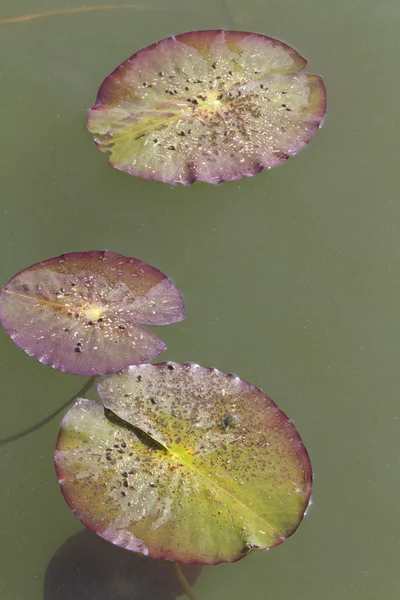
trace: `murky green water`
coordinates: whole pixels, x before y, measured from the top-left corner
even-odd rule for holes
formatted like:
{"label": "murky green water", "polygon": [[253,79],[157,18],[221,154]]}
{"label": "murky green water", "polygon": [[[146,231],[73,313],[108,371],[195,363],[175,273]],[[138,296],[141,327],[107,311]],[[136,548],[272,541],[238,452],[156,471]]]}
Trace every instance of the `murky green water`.
{"label": "murky green water", "polygon": [[[398,0],[319,0],[201,0],[152,0],[144,3],[148,10],[121,10],[88,13],[0,26],[2,159],[0,165],[0,284],[33,262],[70,251],[105,248],[140,258],[169,274],[186,296],[187,320],[159,331],[169,347],[162,359],[193,361],[235,373],[263,389],[293,418],[310,452],[315,473],[313,506],[297,533],[277,549],[253,555],[237,564],[204,569],[194,588],[200,600],[290,600],[390,600],[399,597],[399,398],[398,387],[400,279],[400,204],[398,194],[399,121],[398,114],[399,81],[398,74],[400,11]],[[85,129],[85,115],[104,76],[136,50],[166,36],[189,30],[222,27],[261,32],[287,41],[309,59],[308,71],[323,74],[328,90],[328,118],[308,148],[281,167],[249,179],[216,186],[198,184],[186,189],[132,178],[109,167]],[[111,566],[107,578],[116,583],[112,593],[106,591],[105,572],[96,560],[100,553],[75,546],[95,566],[92,572],[79,560],[81,575],[70,568],[71,556],[49,574],[53,577],[43,593],[45,571],[55,552],[82,527],[63,501],[54,473],[52,456],[60,418],[33,434],[1,448],[1,596],[2,600],[161,599],[164,591],[139,596]],[[41,420],[82,386],[85,380],[46,368],[17,349],[0,330],[2,412],[0,438]],[[0,19],[58,8],[113,4],[109,0],[1,0]],[[73,586],[87,572],[86,588]]]}

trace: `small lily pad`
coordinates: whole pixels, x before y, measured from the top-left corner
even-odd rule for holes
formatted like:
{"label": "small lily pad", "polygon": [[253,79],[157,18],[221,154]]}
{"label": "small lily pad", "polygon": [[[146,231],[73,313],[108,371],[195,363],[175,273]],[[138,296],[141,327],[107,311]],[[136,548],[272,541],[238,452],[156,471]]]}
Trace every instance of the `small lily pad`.
{"label": "small lily pad", "polygon": [[118,371],[128,366],[152,359],[167,347],[154,333],[137,324],[164,325],[181,321],[185,316],[182,296],[171,280],[158,270],[136,259],[105,251],[92,251],[66,254],[34,264],[16,275],[5,285],[0,295],[0,321],[15,343],[29,354],[44,363],[60,370],[83,375],[99,375]]}
{"label": "small lily pad", "polygon": [[196,180],[215,183],[251,176],[264,169],[279,165],[307,145],[321,124],[326,111],[326,92],[321,77],[301,72],[308,62],[289,46],[275,39],[259,34],[234,31],[209,30],[190,32],[168,38],[141,50],[124,62],[104,80],[99,90],[96,103],[88,112],[87,124],[100,151],[109,153],[109,162],[116,168],[142,178],[158,180],[173,184],[191,184]]}
{"label": "small lily pad", "polygon": [[103,538],[119,546],[145,554],[152,558],[208,564],[237,561],[252,551],[278,545],[295,531],[304,515],[311,493],[312,473],[308,454],[293,424],[262,391],[232,375],[191,364],[162,363],[158,365],[138,365],[103,380],[97,387],[103,404],[80,398],[66,415],[61,426],[55,457],[56,468],[62,492],[69,506],[84,524]]}

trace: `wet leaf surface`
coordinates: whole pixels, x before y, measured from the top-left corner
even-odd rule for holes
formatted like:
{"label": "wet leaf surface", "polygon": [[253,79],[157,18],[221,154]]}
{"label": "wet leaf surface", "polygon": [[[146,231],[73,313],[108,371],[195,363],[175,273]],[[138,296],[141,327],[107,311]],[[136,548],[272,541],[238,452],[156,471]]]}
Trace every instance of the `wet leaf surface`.
{"label": "wet leaf surface", "polygon": [[166,348],[165,344],[152,332],[137,324],[164,325],[180,321],[185,317],[182,297],[170,279],[156,269],[136,259],[105,251],[92,251],[66,254],[37,263],[20,272],[5,285],[0,296],[0,321],[18,346],[45,364],[60,370],[83,375],[97,375],[118,371],[131,364],[136,364],[154,358]]}
{"label": "wet leaf surface", "polygon": [[326,110],[326,91],[320,76],[301,73],[308,62],[289,46],[264,35],[234,31],[212,30],[186,33],[160,41],[134,54],[105,79],[99,90],[95,105],[89,110],[87,124],[100,150],[109,154],[109,162],[116,168],[136,176],[171,183],[191,184],[196,180],[215,183],[251,176],[265,168],[277,166],[302,149],[311,139],[321,124]]}
{"label": "wet leaf surface", "polygon": [[87,527],[114,544],[157,558],[207,564],[237,561],[253,550],[269,548],[281,543],[296,530],[308,505],[311,489],[312,472],[307,452],[293,424],[263,392],[234,376],[191,364],[162,363],[158,365],[139,365],[105,379],[97,386],[103,405],[81,398],[65,416],[61,426],[55,457],[56,467],[63,495],[70,507]]}

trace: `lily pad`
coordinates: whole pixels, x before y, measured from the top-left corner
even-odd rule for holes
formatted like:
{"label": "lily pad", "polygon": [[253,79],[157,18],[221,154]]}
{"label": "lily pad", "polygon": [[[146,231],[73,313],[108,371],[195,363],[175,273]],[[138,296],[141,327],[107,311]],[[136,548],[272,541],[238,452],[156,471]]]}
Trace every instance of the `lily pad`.
{"label": "lily pad", "polygon": [[66,254],[34,264],[16,275],[5,285],[0,295],[0,322],[17,345],[30,355],[59,370],[82,375],[99,375],[118,371],[130,365],[153,359],[167,347],[156,335],[138,324],[164,325],[181,321],[185,316],[182,296],[171,280],[158,270],[137,259],[106,251],[91,251]]}
{"label": "lily pad", "polygon": [[307,145],[321,124],[326,111],[326,91],[321,77],[301,72],[308,62],[289,46],[275,39],[259,34],[234,31],[208,30],[185,33],[165,39],[141,50],[124,62],[104,80],[99,90],[96,103],[88,112],[87,124],[100,151],[109,153],[109,162],[116,168],[135,176],[171,183],[191,184],[196,180],[215,183],[251,176],[264,169],[279,165]]}
{"label": "lily pad", "polygon": [[293,424],[262,391],[232,375],[191,364],[162,363],[158,365],[138,365],[103,380],[97,387],[103,404],[80,398],[66,415],[62,423],[56,449],[55,462],[62,492],[69,506],[87,527],[114,544],[159,559],[208,564],[237,561],[252,551],[278,545],[295,531],[304,515],[311,493],[312,473],[308,454]]}

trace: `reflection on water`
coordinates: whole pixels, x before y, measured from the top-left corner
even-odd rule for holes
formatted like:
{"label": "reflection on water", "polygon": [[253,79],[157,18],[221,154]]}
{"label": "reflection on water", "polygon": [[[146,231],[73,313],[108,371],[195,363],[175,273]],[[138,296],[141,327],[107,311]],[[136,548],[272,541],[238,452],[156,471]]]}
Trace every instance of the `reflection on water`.
{"label": "reflection on water", "polygon": [[[44,600],[174,600],[179,596],[183,595],[184,591],[170,562],[153,560],[141,555],[117,547],[103,540],[91,532],[85,530],[73,536],[55,553],[46,570],[44,588]],[[196,565],[182,565],[182,569],[191,586],[195,582],[202,568]]]}

